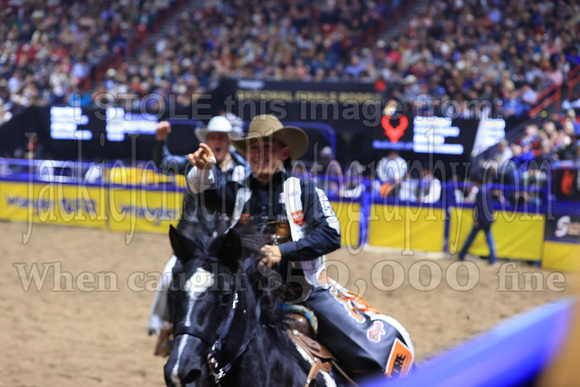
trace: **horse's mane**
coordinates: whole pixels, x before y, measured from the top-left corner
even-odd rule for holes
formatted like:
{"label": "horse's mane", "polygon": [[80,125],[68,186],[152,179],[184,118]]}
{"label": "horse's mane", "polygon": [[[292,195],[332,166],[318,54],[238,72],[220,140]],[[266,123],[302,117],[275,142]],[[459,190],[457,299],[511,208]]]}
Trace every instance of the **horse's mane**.
{"label": "horse's mane", "polygon": [[[260,254],[260,248],[268,243],[269,238],[261,232],[264,223],[260,221],[251,221],[244,224],[237,223],[232,229],[236,232],[240,238],[242,247],[241,257],[241,261],[244,261],[251,256],[253,256],[257,259]],[[207,253],[215,257],[219,252],[224,239],[228,231],[223,229],[223,225],[218,225],[215,231],[217,236],[213,237],[209,246]]]}
{"label": "horse's mane", "polygon": [[263,221],[251,221],[247,223],[233,227],[240,237],[242,244],[241,266],[248,279],[248,283],[253,286],[253,290],[261,307],[261,313],[260,320],[264,325],[276,328],[275,332],[282,332],[286,330],[285,316],[287,312],[279,307],[281,299],[287,290],[286,286],[278,281],[275,286],[269,286],[272,282],[271,277],[278,274],[260,264],[260,259],[264,257],[260,252],[261,247],[270,242],[270,237],[262,232],[265,224]]}

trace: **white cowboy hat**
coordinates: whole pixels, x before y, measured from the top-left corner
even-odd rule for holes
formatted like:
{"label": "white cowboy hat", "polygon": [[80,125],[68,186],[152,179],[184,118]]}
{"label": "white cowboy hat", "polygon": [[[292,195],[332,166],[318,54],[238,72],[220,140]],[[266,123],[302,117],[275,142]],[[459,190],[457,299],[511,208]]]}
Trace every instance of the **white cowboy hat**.
{"label": "white cowboy hat", "polygon": [[290,126],[284,126],[279,119],[272,115],[267,114],[255,116],[250,123],[249,130],[247,136],[241,139],[234,139],[230,134],[230,142],[243,157],[246,157],[248,147],[251,140],[258,138],[271,137],[281,142],[290,148],[290,156],[293,160],[297,160],[306,152],[308,145],[308,136],[301,128]]}
{"label": "white cowboy hat", "polygon": [[417,80],[416,76],[412,75],[414,74],[410,74],[406,76],[401,82],[402,85],[408,85],[416,82]]}
{"label": "white cowboy hat", "polygon": [[196,136],[200,142],[205,142],[207,138],[208,133],[213,132],[217,132],[224,133],[229,135],[233,133],[233,129],[231,123],[226,117],[222,116],[216,116],[211,118],[208,124],[207,128],[198,128],[194,131]]}

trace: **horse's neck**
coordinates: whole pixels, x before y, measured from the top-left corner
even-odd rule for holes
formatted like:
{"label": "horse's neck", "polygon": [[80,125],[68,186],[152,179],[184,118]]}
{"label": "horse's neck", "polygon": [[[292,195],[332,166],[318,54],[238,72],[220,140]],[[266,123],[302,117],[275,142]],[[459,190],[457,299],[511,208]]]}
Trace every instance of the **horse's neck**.
{"label": "horse's neck", "polygon": [[299,353],[296,347],[290,340],[285,333],[277,331],[274,327],[266,327],[258,323],[256,328],[255,337],[242,359],[241,364],[242,369],[240,370],[242,378],[251,378],[251,382],[255,385],[257,383],[264,386],[279,385],[289,386],[304,385],[310,368],[310,364]]}

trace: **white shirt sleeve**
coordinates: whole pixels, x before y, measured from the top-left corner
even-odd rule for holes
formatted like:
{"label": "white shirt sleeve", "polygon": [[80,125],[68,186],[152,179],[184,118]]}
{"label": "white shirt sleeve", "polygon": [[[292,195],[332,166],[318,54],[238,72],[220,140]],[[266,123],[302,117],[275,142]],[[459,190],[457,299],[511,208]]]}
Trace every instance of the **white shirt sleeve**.
{"label": "white shirt sleeve", "polygon": [[413,201],[413,202],[417,201],[417,196],[416,194],[418,183],[416,180],[410,179],[406,179],[401,182],[399,193],[399,199],[406,201]]}
{"label": "white shirt sleeve", "polygon": [[388,178],[386,172],[386,167],[388,160],[387,158],[381,158],[378,163],[376,171],[377,176],[381,181],[386,182]]}
{"label": "white shirt sleeve", "polygon": [[429,187],[429,192],[425,195],[423,197],[423,202],[426,203],[433,203],[438,201],[441,197],[441,190],[442,192],[441,182],[437,179],[435,178],[430,182]]}
{"label": "white shirt sleeve", "polygon": [[216,189],[216,184],[215,175],[211,169],[207,169],[201,170],[194,166],[189,172],[186,178],[187,184],[192,193],[197,194],[201,193],[209,189]]}

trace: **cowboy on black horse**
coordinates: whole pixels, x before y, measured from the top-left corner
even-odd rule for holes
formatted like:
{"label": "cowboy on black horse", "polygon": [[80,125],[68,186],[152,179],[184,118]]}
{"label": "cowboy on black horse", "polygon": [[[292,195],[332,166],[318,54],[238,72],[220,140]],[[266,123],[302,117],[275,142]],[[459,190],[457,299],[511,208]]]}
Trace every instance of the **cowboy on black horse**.
{"label": "cowboy on black horse", "polygon": [[251,122],[248,135],[241,139],[230,138],[231,143],[241,155],[247,158],[253,173],[242,183],[231,181],[224,184],[216,178],[214,154],[208,146],[202,143],[197,151],[188,157],[193,166],[187,176],[188,187],[201,203],[211,211],[217,210],[230,216],[234,224],[243,223],[250,219],[262,220],[279,229],[289,229],[289,237],[263,246],[260,252],[265,256],[263,263],[269,267],[276,269],[285,280],[301,283],[303,290],[301,299],[318,317],[318,338],[339,360],[351,375],[381,371],[391,377],[405,376],[413,365],[414,349],[409,336],[405,329],[394,319],[379,313],[326,276],[324,255],[340,248],[340,227],[338,219],[325,193],[308,179],[300,179],[291,175],[291,162],[300,158],[308,148],[308,136],[302,129],[284,125],[273,115],[258,115]]}

